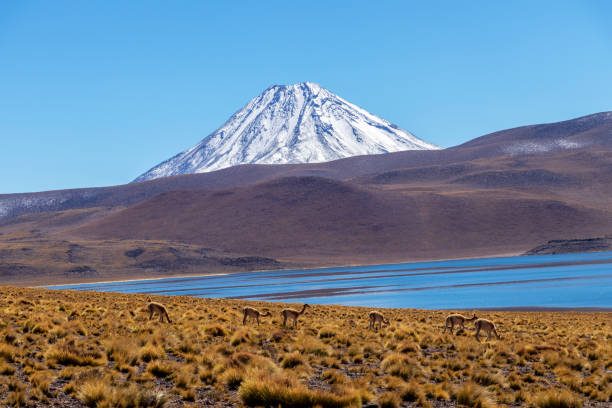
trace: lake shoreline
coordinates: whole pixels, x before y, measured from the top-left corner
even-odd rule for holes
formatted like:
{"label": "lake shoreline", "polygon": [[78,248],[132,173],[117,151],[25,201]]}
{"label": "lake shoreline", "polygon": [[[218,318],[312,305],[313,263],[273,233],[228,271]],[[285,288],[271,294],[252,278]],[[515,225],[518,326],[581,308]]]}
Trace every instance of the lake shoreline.
{"label": "lake shoreline", "polygon": [[149,275],[136,275],[132,277],[124,279],[118,279],[110,277],[106,280],[104,279],[95,281],[86,279],[79,279],[69,282],[64,282],[57,284],[51,282],[35,284],[13,285],[8,286],[21,286],[29,288],[41,288],[80,285],[86,285],[117,283],[123,283],[139,281],[155,281],[169,279],[175,279],[194,278],[210,276],[230,275],[234,274],[272,272],[300,271],[321,270],[335,268],[363,267],[380,265],[403,264],[412,264],[430,262],[441,262],[467,260],[515,257],[525,256],[522,252],[512,252],[491,255],[479,256],[472,256],[449,258],[440,258],[411,260],[396,262],[383,262],[355,264],[346,264],[314,266],[307,266],[298,268],[284,269],[269,269],[246,271],[218,272],[171,275],[173,274],[152,277]]}
{"label": "lake shoreline", "polygon": [[456,310],[558,312],[612,312],[612,306],[608,294],[612,289],[612,252],[582,254],[477,258],[391,264],[359,265],[344,267],[280,270],[235,273],[177,276],[167,278],[118,280],[85,284],[45,286],[49,289],[129,293],[138,293],[148,295],[168,295],[207,298],[222,298],[247,301],[255,301],[330,304],[376,308],[404,308],[434,310]]}
{"label": "lake shoreline", "polygon": [[435,309],[438,310],[444,310],[473,311],[496,312],[550,312],[554,313],[559,312],[563,313],[567,312],[588,313],[612,313],[612,307],[566,307],[544,306],[512,306],[510,307],[501,307],[479,308],[472,309],[468,308],[456,309]]}

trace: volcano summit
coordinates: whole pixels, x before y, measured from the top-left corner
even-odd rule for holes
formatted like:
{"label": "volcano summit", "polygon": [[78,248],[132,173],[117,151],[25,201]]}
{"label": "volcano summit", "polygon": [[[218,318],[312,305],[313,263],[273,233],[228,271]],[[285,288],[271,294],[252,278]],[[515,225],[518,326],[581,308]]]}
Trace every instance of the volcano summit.
{"label": "volcano summit", "polygon": [[275,164],[324,162],[352,156],[377,154],[407,150],[434,150],[440,148],[416,137],[412,134],[383,119],[372,114],[314,83],[306,82],[288,86],[275,85],[270,87],[233,115],[226,123],[195,146],[161,163],[138,177],[135,182],[175,175],[208,172],[246,163]]}

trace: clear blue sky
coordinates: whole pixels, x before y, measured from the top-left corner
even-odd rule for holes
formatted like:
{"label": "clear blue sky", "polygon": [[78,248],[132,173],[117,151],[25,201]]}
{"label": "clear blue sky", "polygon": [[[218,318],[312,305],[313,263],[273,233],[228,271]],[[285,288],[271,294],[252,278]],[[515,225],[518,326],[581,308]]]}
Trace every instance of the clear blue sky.
{"label": "clear blue sky", "polygon": [[612,1],[421,1],[309,1],[305,2],[271,1],[13,1],[0,4],[0,193],[124,184],[161,161],[193,145],[224,123],[229,116],[270,85],[313,81],[426,140],[447,147],[496,130],[527,124],[563,120],[612,108]]}

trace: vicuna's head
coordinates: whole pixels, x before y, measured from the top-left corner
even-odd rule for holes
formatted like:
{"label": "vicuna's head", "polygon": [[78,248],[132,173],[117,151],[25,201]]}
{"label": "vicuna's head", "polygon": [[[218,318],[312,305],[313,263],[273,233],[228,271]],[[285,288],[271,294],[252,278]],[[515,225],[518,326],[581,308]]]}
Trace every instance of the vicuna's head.
{"label": "vicuna's head", "polygon": [[390,323],[388,319],[383,317],[383,323],[387,325],[390,325]]}
{"label": "vicuna's head", "polygon": [[151,303],[152,301],[153,300],[149,297],[151,296],[148,296],[146,301],[147,303]]}

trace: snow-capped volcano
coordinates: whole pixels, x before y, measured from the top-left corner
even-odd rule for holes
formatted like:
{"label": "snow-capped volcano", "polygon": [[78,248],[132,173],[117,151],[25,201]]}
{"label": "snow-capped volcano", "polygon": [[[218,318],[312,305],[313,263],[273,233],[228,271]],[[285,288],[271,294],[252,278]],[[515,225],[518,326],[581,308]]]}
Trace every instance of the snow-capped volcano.
{"label": "snow-capped volcano", "polygon": [[288,86],[271,86],[232,116],[226,123],[195,146],[165,161],[138,177],[135,182],[174,175],[207,172],[246,163],[277,164],[323,162],[352,156],[384,153],[405,150],[431,150],[440,148],[418,138],[393,124],[368,112],[314,83],[306,82]]}

